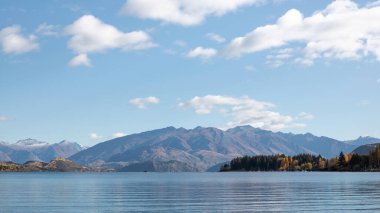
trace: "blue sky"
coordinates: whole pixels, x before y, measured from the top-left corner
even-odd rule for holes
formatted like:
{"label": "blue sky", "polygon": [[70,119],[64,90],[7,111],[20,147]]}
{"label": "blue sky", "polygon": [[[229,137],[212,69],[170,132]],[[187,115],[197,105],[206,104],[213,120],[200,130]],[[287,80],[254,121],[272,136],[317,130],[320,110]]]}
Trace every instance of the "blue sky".
{"label": "blue sky", "polygon": [[192,128],[199,126],[212,126],[226,129],[240,125],[249,125],[275,131],[302,133],[309,132],[341,139],[351,139],[366,135],[380,137],[380,72],[378,68],[380,63],[380,2],[339,0],[335,1],[315,0],[223,0],[205,2],[180,0],[176,1],[166,0],[88,1],[25,1],[3,0],[0,15],[0,140],[11,142],[30,137],[50,142],[57,142],[64,139],[90,145],[118,136],[169,126]]}

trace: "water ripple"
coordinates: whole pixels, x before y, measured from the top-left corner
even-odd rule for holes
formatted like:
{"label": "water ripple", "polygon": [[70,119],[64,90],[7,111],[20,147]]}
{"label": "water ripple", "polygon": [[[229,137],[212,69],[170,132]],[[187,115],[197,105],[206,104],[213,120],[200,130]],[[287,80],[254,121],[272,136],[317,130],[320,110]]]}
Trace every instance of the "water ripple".
{"label": "water ripple", "polygon": [[116,212],[359,212],[375,212],[380,211],[380,173],[291,173],[259,172],[256,173],[98,173],[0,173],[0,213],[34,213],[103,212],[107,213]]}

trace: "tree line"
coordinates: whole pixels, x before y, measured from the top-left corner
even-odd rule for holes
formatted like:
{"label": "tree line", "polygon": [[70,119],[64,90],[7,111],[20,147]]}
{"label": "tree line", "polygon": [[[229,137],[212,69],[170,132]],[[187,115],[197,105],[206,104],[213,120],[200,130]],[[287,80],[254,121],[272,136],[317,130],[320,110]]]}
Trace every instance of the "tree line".
{"label": "tree line", "polygon": [[342,152],[338,155],[330,159],[326,159],[320,155],[304,154],[300,154],[293,156],[285,156],[284,154],[270,155],[245,156],[232,159],[229,164],[224,164],[220,169],[220,171],[380,171],[380,145],[377,145],[374,149],[370,151],[368,155],[361,155],[354,153],[345,154]]}

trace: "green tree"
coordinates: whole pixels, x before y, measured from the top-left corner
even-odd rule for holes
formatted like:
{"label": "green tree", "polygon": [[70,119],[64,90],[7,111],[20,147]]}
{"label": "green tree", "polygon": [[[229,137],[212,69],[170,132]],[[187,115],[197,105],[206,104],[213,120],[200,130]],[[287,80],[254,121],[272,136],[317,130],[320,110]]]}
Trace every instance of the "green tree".
{"label": "green tree", "polygon": [[345,154],[344,156],[343,152],[340,152],[338,160],[339,164],[340,167],[344,167],[345,165]]}
{"label": "green tree", "polygon": [[350,169],[354,171],[358,171],[359,170],[364,168],[360,168],[360,166],[362,159],[361,161],[361,156],[359,156],[359,155],[355,153],[356,154],[353,154],[350,161],[349,160]]}

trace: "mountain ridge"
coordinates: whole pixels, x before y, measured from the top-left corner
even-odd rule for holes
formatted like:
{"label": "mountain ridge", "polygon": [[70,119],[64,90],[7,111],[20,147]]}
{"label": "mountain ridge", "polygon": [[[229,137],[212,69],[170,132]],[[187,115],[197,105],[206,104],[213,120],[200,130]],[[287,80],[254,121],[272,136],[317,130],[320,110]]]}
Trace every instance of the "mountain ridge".
{"label": "mountain ridge", "polygon": [[17,141],[17,142],[12,144],[4,142],[0,142],[0,161],[11,161],[16,163],[21,164],[28,161],[37,161],[48,162],[57,157],[62,157],[67,158],[76,153],[85,149],[86,148],[77,143],[64,140],[60,142],[51,144],[46,142],[36,140],[36,139],[27,138],[27,139]]}
{"label": "mountain ridge", "polygon": [[166,162],[173,161],[183,163],[192,168],[196,168],[201,171],[205,171],[209,168],[217,164],[228,161],[238,156],[249,155],[266,155],[279,154],[294,155],[302,153],[319,154],[329,158],[335,156],[340,152],[350,152],[357,147],[357,145],[348,143],[324,136],[316,136],[310,133],[300,134],[277,132],[255,128],[250,126],[240,126],[224,130],[213,127],[197,127],[193,129],[177,128],[171,126],[168,127],[134,134],[102,142],[76,154],[70,157],[70,159],[84,165],[93,166],[100,166],[121,168],[130,165],[146,162]]}

